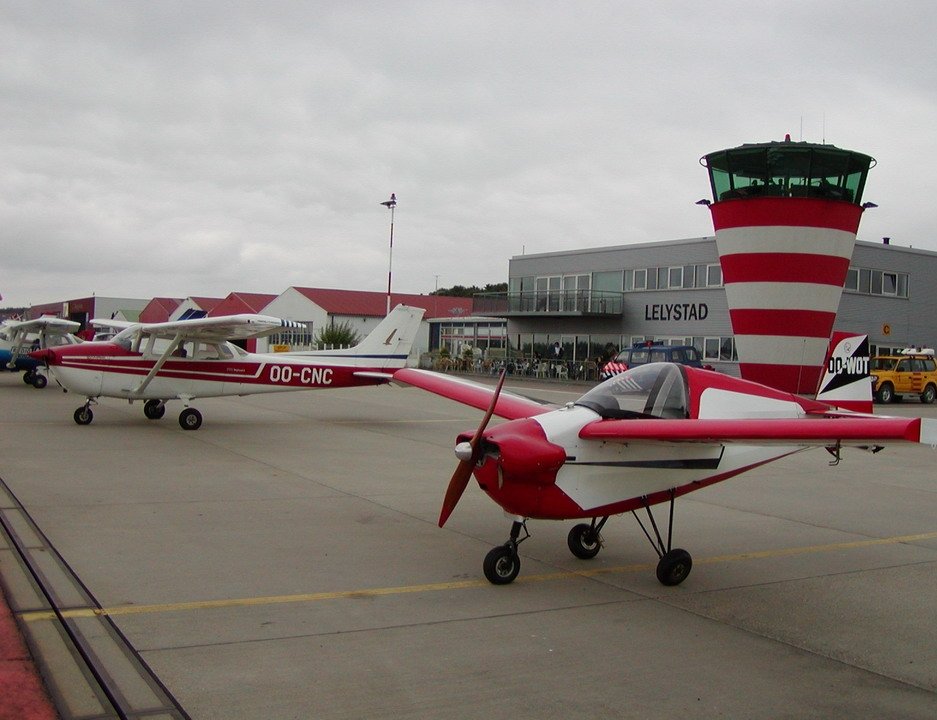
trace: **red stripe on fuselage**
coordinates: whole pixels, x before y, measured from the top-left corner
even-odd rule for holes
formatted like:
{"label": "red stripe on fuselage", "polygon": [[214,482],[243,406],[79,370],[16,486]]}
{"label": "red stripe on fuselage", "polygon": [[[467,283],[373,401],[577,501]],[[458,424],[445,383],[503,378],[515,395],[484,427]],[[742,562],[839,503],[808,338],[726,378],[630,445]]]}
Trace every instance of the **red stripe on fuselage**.
{"label": "red stripe on fuselage", "polygon": [[[247,362],[180,360],[167,360],[157,374],[157,378],[209,382],[232,383],[248,385],[301,388],[359,386],[378,384],[385,381],[379,378],[356,376],[362,372],[382,372],[381,368],[373,368],[268,362]],[[61,367],[111,374],[144,377],[153,369],[154,361],[131,356],[117,357],[107,356],[77,357],[68,356],[61,359]]]}

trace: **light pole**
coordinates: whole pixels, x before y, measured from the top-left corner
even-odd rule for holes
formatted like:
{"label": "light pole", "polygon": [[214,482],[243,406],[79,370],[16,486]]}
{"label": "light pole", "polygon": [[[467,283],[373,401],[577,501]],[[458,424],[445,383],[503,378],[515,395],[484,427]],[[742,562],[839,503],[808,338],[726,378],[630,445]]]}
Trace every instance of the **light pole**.
{"label": "light pole", "polygon": [[392,193],[389,200],[380,203],[389,209],[391,213],[390,228],[389,259],[387,290],[386,315],[389,315],[391,308],[391,290],[392,268],[393,239],[394,227],[394,213],[396,205],[396,198],[394,193]]}

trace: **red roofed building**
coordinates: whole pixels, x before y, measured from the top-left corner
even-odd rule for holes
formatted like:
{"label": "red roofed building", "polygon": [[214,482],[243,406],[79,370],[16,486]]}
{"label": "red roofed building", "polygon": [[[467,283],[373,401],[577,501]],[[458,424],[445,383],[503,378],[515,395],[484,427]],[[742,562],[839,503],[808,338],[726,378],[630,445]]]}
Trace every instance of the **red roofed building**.
{"label": "red roofed building", "polygon": [[139,321],[145,323],[154,323],[165,322],[169,320],[170,316],[184,300],[177,298],[155,297],[142,310],[139,315]]}
{"label": "red roofed building", "polygon": [[265,307],[278,297],[275,294],[232,292],[208,312],[208,316],[213,317],[233,315],[245,313],[256,314],[262,314]]}

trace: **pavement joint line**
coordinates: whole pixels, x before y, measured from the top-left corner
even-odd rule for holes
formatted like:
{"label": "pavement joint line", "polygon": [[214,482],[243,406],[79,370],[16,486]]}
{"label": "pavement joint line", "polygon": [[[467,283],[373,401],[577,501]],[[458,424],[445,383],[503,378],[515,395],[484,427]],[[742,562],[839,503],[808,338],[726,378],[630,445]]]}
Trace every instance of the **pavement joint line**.
{"label": "pavement joint line", "polygon": [[[487,579],[466,580],[393,587],[254,597],[139,605],[124,605],[107,608],[85,607],[59,611],[62,618],[113,617],[130,615],[255,606],[348,599],[353,599],[489,587]],[[701,558],[693,562],[700,564],[712,564],[840,551],[868,547],[901,544],[937,539],[937,531],[925,533],[778,549],[748,552]],[[515,582],[522,583],[546,582],[643,571],[654,568],[655,563],[639,563],[612,567],[553,572],[519,577]],[[58,618],[53,611],[37,610],[18,613],[19,619],[28,623],[52,620]]]}

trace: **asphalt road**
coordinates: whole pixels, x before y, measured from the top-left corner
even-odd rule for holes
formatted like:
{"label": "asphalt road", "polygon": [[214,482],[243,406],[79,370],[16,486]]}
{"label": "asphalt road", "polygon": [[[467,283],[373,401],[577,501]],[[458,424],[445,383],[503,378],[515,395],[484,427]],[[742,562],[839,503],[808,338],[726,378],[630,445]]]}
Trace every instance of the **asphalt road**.
{"label": "asphalt road", "polygon": [[[167,689],[191,718],[486,718],[937,718],[937,452],[927,447],[891,447],[875,455],[849,450],[836,468],[823,450],[808,451],[677,501],[674,542],[694,554],[694,571],[680,587],[664,588],[655,579],[656,557],[631,515],[609,520],[602,552],[591,562],[573,559],[565,544],[571,523],[529,522],[532,537],[521,545],[522,573],[512,586],[492,587],[481,574],[484,553],[506,539],[511,521],[472,484],[444,530],[435,526],[444,490],[454,466],[453,437],[477,424],[481,413],[412,388],[382,387],[196,401],[205,422],[195,433],[179,429],[177,402],[160,422],[144,419],[141,405],[104,399],[91,426],[77,426],[71,416],[81,400],[53,386],[39,392],[6,372],[0,375],[0,479]],[[526,383],[521,391],[559,403],[578,397],[581,387]],[[937,417],[935,408],[912,401],[886,408],[892,413]],[[15,587],[16,562],[0,551],[0,575]],[[23,615],[26,626],[49,621]]]}

